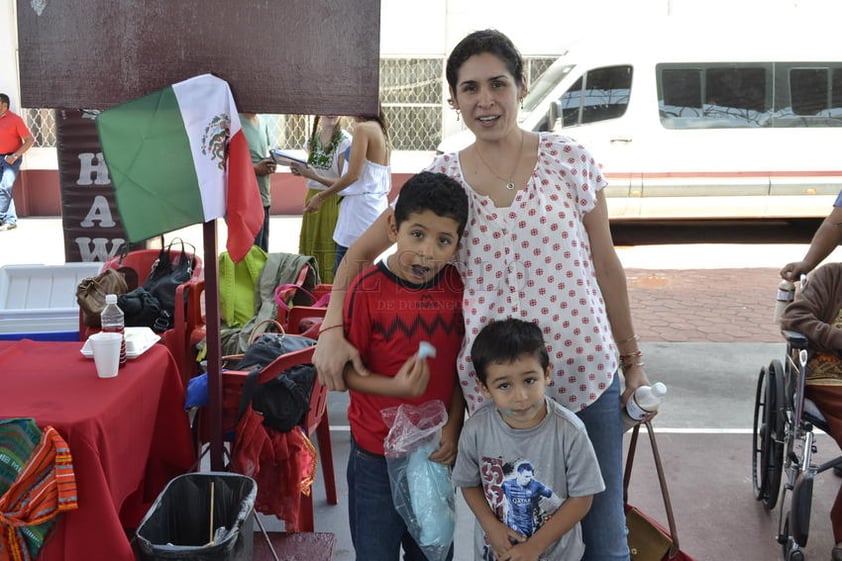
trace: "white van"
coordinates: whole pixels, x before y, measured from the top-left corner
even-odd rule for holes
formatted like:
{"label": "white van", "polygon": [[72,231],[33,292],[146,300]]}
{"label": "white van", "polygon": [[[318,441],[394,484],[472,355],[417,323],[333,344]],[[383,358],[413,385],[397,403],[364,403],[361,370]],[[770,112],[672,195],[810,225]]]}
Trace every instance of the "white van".
{"label": "white van", "polygon": [[[622,33],[607,33],[575,43],[531,86],[518,120],[524,129],[539,131],[553,128],[583,143],[602,165],[608,180],[609,214],[616,219],[743,218],[764,217],[825,217],[842,187],[842,43],[831,29],[817,22],[776,21],[774,25],[757,21],[723,23],[693,22],[688,26],[667,18],[642,28],[631,25]],[[464,131],[445,140],[439,147],[440,152],[457,151],[472,141],[471,132]]]}

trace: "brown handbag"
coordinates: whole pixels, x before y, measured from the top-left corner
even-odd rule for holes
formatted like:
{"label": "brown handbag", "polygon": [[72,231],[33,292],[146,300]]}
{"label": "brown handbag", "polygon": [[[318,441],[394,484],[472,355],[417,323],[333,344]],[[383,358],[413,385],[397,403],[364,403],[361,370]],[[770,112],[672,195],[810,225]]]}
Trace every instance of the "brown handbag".
{"label": "brown handbag", "polygon": [[114,269],[108,268],[94,277],[83,279],[77,287],[76,294],[77,302],[83,313],[84,322],[85,326],[98,328],[101,326],[100,315],[105,305],[105,294],[125,294],[128,289],[124,274]]}
{"label": "brown handbag", "polygon": [[647,427],[660,487],[667,516],[669,529],[665,528],[652,518],[628,503],[628,487],[641,424],[635,426],[632,433],[625,468],[623,490],[631,561],[694,561],[691,557],[680,549],[677,529],[663,468],[651,422],[644,423]]}

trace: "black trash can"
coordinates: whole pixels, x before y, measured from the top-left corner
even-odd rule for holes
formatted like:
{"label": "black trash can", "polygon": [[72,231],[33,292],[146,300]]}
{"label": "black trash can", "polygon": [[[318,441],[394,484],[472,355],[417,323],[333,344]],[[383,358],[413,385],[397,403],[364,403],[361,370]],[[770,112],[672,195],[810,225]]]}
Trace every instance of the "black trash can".
{"label": "black trash can", "polygon": [[[166,560],[203,561],[251,561],[253,555],[254,507],[257,491],[257,484],[252,478],[242,475],[224,472],[202,472],[181,475],[171,480],[157,498],[137,529],[136,538],[141,559],[145,561]],[[211,522],[211,504],[214,513]]]}

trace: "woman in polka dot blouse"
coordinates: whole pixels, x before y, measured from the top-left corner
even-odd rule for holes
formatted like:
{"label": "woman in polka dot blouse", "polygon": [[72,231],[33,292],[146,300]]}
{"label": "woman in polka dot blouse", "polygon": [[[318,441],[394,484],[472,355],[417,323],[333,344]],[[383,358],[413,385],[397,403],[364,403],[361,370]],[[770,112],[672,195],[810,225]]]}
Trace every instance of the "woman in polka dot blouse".
{"label": "woman in polka dot blouse", "polygon": [[[573,139],[553,133],[532,133],[517,126],[517,107],[527,92],[522,57],[508,38],[496,30],[472,32],[457,45],[448,59],[446,71],[452,105],[476,137],[475,142],[460,152],[438,156],[427,169],[449,175],[461,183],[469,196],[470,217],[455,260],[465,283],[463,304],[466,332],[458,365],[461,385],[470,413],[484,404],[468,355],[474,338],[488,321],[512,317],[536,322],[542,328],[553,365],[553,381],[547,393],[559,403],[578,414],[585,423],[600,464],[607,491],[595,496],[590,512],[582,522],[586,561],[629,560],[622,495],[622,430],[621,405],[638,386],[648,384],[631,318],[624,271],[613,247],[604,193],[606,182],[594,157]],[[386,227],[389,208],[349,250],[335,280],[325,326],[341,323],[341,304],[348,281],[389,246]],[[345,390],[341,375],[345,362],[352,361],[359,372],[366,372],[355,349],[348,344],[340,330],[332,329],[320,336],[314,360],[322,380],[332,389]],[[620,395],[619,366],[625,376],[625,391]]]}

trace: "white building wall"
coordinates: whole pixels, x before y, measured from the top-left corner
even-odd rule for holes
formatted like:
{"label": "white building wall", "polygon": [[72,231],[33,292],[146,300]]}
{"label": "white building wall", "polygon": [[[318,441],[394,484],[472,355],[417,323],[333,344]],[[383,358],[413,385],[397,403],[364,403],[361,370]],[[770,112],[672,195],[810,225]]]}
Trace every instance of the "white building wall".
{"label": "white building wall", "polygon": [[5,93],[11,97],[11,110],[16,111],[19,107],[19,87],[17,63],[17,30],[14,0],[0,0],[0,92]]}

